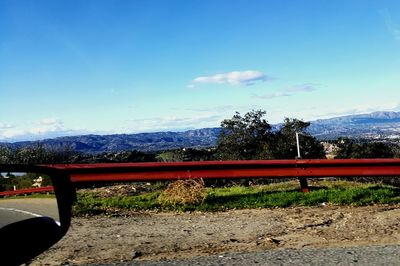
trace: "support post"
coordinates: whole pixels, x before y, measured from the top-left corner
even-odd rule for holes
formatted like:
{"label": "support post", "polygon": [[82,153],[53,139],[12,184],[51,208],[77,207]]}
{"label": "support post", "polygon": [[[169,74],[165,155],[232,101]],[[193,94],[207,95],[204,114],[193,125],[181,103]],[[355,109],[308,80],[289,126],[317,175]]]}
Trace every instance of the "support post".
{"label": "support post", "polygon": [[296,134],[296,138],[297,150],[297,158],[300,159],[301,159],[300,149],[299,134],[298,132],[294,133]]}
{"label": "support post", "polygon": [[309,189],[307,178],[305,177],[299,177],[299,179],[301,190],[302,192],[306,193],[310,192],[310,187]]}
{"label": "support post", "polygon": [[[310,191],[306,177],[299,177],[299,179],[301,191],[306,193]],[[301,159],[300,147],[299,134],[300,133],[296,132],[296,137],[297,151],[297,155],[296,159]]]}

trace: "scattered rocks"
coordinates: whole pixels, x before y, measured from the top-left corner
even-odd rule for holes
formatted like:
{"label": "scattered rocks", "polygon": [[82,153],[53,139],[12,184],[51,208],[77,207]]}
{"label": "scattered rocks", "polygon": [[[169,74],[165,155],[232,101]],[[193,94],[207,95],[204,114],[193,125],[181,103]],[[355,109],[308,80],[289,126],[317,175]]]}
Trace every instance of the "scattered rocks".
{"label": "scattered rocks", "polygon": [[279,245],[282,241],[283,240],[279,240],[274,238],[266,238],[266,242],[267,241],[276,245]]}
{"label": "scattered rocks", "polygon": [[132,259],[135,259],[141,256],[142,256],[142,252],[138,250],[134,250],[132,253]]}

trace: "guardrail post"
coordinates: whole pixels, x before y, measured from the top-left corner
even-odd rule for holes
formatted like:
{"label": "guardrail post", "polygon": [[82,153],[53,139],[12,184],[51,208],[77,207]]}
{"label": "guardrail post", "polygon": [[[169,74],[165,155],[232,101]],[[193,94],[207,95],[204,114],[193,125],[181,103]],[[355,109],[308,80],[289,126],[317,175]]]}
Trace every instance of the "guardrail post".
{"label": "guardrail post", "polygon": [[[309,185],[308,187],[308,182],[306,177],[302,176],[303,177],[297,177],[299,178],[300,186],[302,192],[306,193],[310,192]],[[298,156],[294,158],[297,160],[302,159],[300,154],[300,150],[299,141],[298,133],[296,133],[297,146]]]}
{"label": "guardrail post", "polygon": [[301,191],[306,193],[309,192],[310,192],[309,185],[308,187],[308,182],[306,177],[299,177],[300,187],[301,187]]}

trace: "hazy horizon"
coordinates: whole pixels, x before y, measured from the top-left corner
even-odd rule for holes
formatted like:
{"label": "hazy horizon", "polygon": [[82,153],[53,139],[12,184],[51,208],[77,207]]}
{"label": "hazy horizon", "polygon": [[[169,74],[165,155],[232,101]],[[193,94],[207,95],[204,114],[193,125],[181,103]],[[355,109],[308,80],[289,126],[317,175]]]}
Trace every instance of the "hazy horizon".
{"label": "hazy horizon", "polygon": [[[192,128],[180,128],[165,130],[161,130],[130,132],[121,133],[117,132],[99,132],[101,131],[93,132],[72,132],[74,131],[67,132],[57,131],[42,135],[38,135],[24,136],[21,138],[10,139],[6,139],[0,142],[7,143],[12,143],[28,141],[38,141],[62,137],[70,137],[90,135],[103,135],[101,136],[110,135],[115,135],[128,134],[126,135],[135,134],[157,133],[170,132],[184,132],[194,130],[198,130],[210,128],[218,128],[221,126],[219,125],[214,127]],[[391,111],[386,112],[384,111],[376,111],[376,112],[347,115],[330,117],[323,119],[316,119],[305,121],[308,122],[315,122],[328,120],[330,119],[341,118],[349,116],[366,115],[370,115],[379,113],[394,113]],[[269,123],[274,126],[279,126],[283,121],[278,122],[280,123]],[[400,115],[400,112],[394,112],[399,115]]]}

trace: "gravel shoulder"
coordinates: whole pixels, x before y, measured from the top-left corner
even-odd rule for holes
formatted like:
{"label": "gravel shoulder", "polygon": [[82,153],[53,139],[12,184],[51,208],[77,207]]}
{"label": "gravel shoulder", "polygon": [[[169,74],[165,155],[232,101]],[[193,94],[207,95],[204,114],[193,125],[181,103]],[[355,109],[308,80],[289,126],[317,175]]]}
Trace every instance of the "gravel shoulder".
{"label": "gravel shoulder", "polygon": [[31,265],[54,265],[67,264],[80,265],[84,264],[117,263],[125,261],[160,260],[182,258],[189,258],[229,252],[248,252],[281,249],[301,249],[331,247],[349,247],[379,245],[395,245],[400,243],[400,205],[388,206],[379,205],[362,207],[338,206],[301,207],[279,209],[232,210],[226,212],[210,213],[134,213],[121,217],[102,217],[74,218],[70,230],[62,240],[45,253],[36,258]]}

